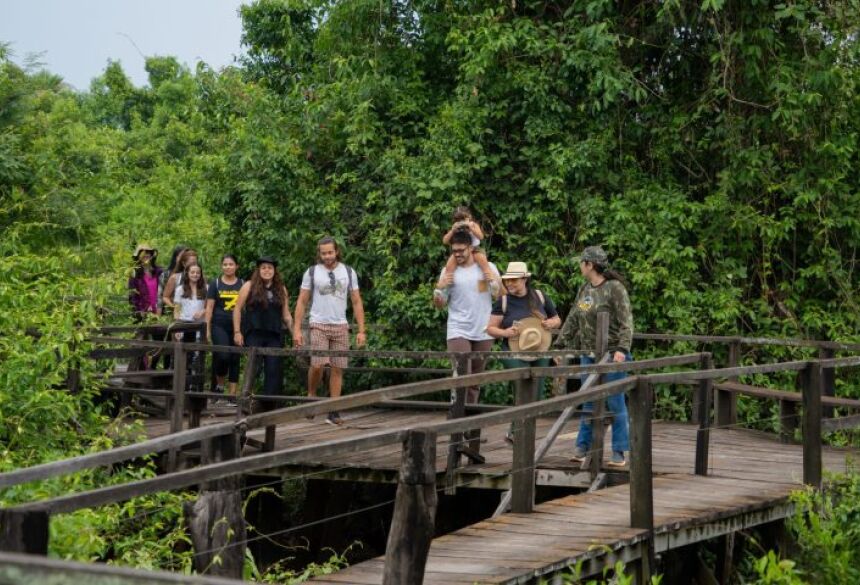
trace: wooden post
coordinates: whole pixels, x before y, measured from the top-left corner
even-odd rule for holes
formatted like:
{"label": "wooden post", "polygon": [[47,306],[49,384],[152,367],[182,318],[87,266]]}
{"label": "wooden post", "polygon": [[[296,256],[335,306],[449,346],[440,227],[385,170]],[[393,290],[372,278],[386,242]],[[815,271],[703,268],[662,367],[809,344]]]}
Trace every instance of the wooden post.
{"label": "wooden post", "polygon": [[716,578],[720,585],[729,585],[731,581],[731,577],[733,573],[734,559],[735,533],[731,532],[716,539]]}
{"label": "wooden post", "polygon": [[0,509],[0,550],[7,552],[22,553],[47,556],[49,537],[49,525],[50,517],[47,511],[29,509],[24,511],[12,509]]}
{"label": "wooden post", "polygon": [[417,429],[408,431],[403,444],[402,460],[392,521],[388,536],[384,566],[383,585],[422,584],[429,550],[435,530],[435,518],[437,503],[435,462],[436,456],[436,432]]}
{"label": "wooden post", "polygon": [[[592,420],[592,438],[591,453],[589,461],[589,469],[592,481],[596,478],[602,470],[603,464],[604,444],[605,436],[604,415],[605,411],[604,400],[599,400],[593,403]],[[597,314],[597,326],[595,348],[595,362],[599,361],[607,353],[609,320],[609,313],[604,311]],[[600,376],[597,382],[598,386],[602,382],[604,377]]]}
{"label": "wooden post", "polygon": [[652,443],[651,426],[653,398],[651,384],[647,379],[639,377],[635,388],[631,391],[629,403],[630,409],[630,482],[629,486],[630,502],[630,517],[631,527],[648,530],[649,534],[637,568],[637,575],[640,583],[649,583],[654,560],[654,547],[652,535],[654,525],[652,467]]}
{"label": "wooden post", "polygon": [[[829,397],[835,396],[835,369],[832,368],[822,369],[822,395]],[[831,359],[835,357],[835,350],[828,348],[820,348],[818,354],[819,359]],[[824,418],[833,418],[835,414],[833,406],[827,405],[822,410]]]}
{"label": "wooden post", "polygon": [[[695,463],[695,475],[707,475],[709,452],[709,440],[711,421],[711,408],[713,389],[713,379],[703,379],[699,381],[695,400],[698,402],[699,426],[696,440]],[[711,353],[706,353],[702,355],[701,369],[710,369],[714,366]]]}
{"label": "wooden post", "polygon": [[[737,396],[734,392],[718,391],[716,398],[716,423],[717,427],[725,427],[736,424],[737,420]],[[740,351],[741,347],[739,341],[732,341],[728,347],[728,359],[727,367],[735,367],[739,365],[740,361]],[[737,378],[730,378],[730,381],[737,381]]]}
{"label": "wooden post", "polygon": [[[241,579],[243,572],[247,533],[243,513],[243,503],[240,490],[241,482],[239,475],[204,483],[196,502],[185,502],[184,508],[194,549],[193,565],[197,573]],[[239,437],[233,433],[212,438],[204,444],[203,453],[204,465],[235,459],[240,454]]]}
{"label": "wooden post", "polygon": [[797,401],[780,400],[779,405],[780,427],[780,441],[783,443],[790,443],[794,441],[795,432],[798,426],[797,407]]}
{"label": "wooden post", "polygon": [[821,401],[823,380],[823,369],[819,363],[811,362],[805,371],[802,401],[803,407],[803,482],[817,489],[821,489],[822,475],[822,432],[821,421],[822,405]]}
{"label": "wooden post", "polygon": [[250,411],[250,398],[252,393],[256,375],[257,357],[257,348],[250,346],[244,372],[243,381],[237,402],[236,421],[240,420],[245,413]]}
{"label": "wooden post", "polygon": [[[174,372],[173,375],[173,391],[172,406],[170,416],[170,433],[176,433],[182,431],[183,427],[185,400],[186,370],[186,364],[187,354],[181,342],[174,342],[173,361]],[[177,469],[178,459],[178,451],[175,449],[170,449],[168,453],[168,471],[173,471]]]}
{"label": "wooden post", "polygon": [[[453,433],[449,440],[446,470],[445,495],[456,495],[456,470],[460,465],[460,446],[464,440],[464,433]],[[448,419],[453,419],[462,418],[465,414],[465,406],[466,388],[458,388],[451,391],[451,402],[448,414]],[[460,374],[459,369],[459,358],[455,357],[452,360],[452,377],[456,377]]]}
{"label": "wooden post", "polygon": [[[532,511],[534,506],[535,484],[535,418],[513,421],[513,435],[514,439],[511,484],[512,497],[511,504],[511,511],[515,513],[528,513]],[[515,402],[517,406],[533,402],[537,399],[540,379],[535,376],[529,379],[517,381]]]}

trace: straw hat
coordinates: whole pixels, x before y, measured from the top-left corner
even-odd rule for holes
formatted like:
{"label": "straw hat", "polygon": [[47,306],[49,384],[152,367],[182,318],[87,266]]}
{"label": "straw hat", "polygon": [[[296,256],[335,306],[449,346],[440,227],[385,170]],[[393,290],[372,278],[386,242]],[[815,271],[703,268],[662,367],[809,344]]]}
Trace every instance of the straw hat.
{"label": "straw hat", "polygon": [[541,320],[534,317],[529,317],[519,321],[519,335],[509,340],[511,351],[545,351],[549,349],[552,339],[550,332],[543,328]]}
{"label": "straw hat", "polygon": [[525,262],[514,261],[509,263],[504,274],[501,275],[501,279],[512,279],[527,278],[531,276],[531,274],[528,270],[527,265]]}
{"label": "straw hat", "polygon": [[146,243],[138,243],[133,254],[133,259],[137,261],[142,251],[148,251],[152,253],[152,259],[154,260],[158,254],[158,250],[152,246]]}

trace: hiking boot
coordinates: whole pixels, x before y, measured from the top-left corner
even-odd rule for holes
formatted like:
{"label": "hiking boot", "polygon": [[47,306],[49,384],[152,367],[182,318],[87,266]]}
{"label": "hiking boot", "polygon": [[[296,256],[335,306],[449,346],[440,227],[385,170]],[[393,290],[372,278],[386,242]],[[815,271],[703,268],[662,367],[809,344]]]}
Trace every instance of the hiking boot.
{"label": "hiking boot", "polygon": [[440,289],[436,288],[433,292],[433,298],[439,302],[443,303],[447,302],[448,294],[448,288]]}
{"label": "hiking boot", "polygon": [[581,462],[585,460],[587,456],[587,450],[577,445],[570,459],[571,462]]}
{"label": "hiking boot", "polygon": [[500,290],[500,285],[499,281],[494,278],[487,279],[488,283],[488,288],[490,292],[492,297],[495,298],[499,296]]}
{"label": "hiking boot", "polygon": [[326,423],[336,426],[342,426],[344,423],[343,419],[340,416],[338,412],[332,412],[328,414],[326,419]]}
{"label": "hiking boot", "polygon": [[625,455],[623,451],[614,451],[609,461],[605,463],[609,467],[621,468],[626,466],[627,462]]}
{"label": "hiking boot", "polygon": [[504,439],[509,445],[513,445],[514,443],[514,439],[512,431],[507,431],[505,435]]}

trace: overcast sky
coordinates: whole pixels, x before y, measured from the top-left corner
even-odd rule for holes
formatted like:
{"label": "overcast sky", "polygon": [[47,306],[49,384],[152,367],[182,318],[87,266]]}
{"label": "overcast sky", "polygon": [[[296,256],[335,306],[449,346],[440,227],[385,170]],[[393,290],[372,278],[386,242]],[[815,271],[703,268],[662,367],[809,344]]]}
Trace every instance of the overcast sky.
{"label": "overcast sky", "polygon": [[40,60],[49,71],[61,75],[67,83],[79,89],[88,89],[91,79],[103,71],[109,59],[119,60],[127,74],[137,86],[147,83],[143,56],[171,55],[193,68],[201,60],[215,68],[231,64],[240,51],[241,24],[237,8],[247,0],[0,0],[0,42],[9,43],[14,62],[22,64],[28,54],[41,53]]}

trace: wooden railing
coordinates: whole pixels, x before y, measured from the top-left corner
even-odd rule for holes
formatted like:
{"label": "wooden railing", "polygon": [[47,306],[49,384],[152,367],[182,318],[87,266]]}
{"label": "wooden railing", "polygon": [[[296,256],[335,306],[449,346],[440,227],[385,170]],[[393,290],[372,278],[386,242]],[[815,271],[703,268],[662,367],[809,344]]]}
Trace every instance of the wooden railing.
{"label": "wooden railing", "polygon": [[[803,383],[799,400],[802,404],[803,482],[818,489],[822,480],[822,404],[835,399],[840,406],[858,407],[854,402],[823,397],[826,375],[836,369],[860,366],[860,357],[818,359],[722,368],[714,368],[711,353],[702,353],[622,363],[600,363],[587,366],[531,367],[414,382],[243,416],[231,422],[181,430],[185,397],[183,357],[187,351],[223,351],[247,354],[251,366],[256,356],[309,354],[307,350],[216,347],[210,345],[99,338],[93,341],[129,347],[170,349],[174,354],[171,424],[173,432],[167,436],[107,451],[0,474],[0,488],[112,464],[155,453],[177,453],[181,448],[198,443],[203,457],[200,466],[138,481],[21,505],[0,510],[0,550],[46,554],[50,515],[118,502],[153,493],[206,485],[211,493],[231,493],[237,488],[230,478],[303,461],[402,443],[402,464],[386,560],[385,583],[420,582],[432,533],[438,479],[435,467],[437,436],[450,435],[449,449],[472,430],[510,423],[515,426],[510,503],[512,511],[527,513],[533,509],[535,465],[551,443],[536,446],[534,418],[560,412],[559,429],[574,408],[587,402],[598,404],[611,395],[629,391],[630,419],[630,526],[653,531],[651,422],[653,415],[653,391],[655,384],[696,384],[698,433],[692,471],[706,476],[711,428],[725,426],[714,403],[714,390],[796,402],[797,398],[778,397],[729,381],[742,376],[791,371],[800,372]],[[517,383],[517,405],[421,426],[387,429],[301,447],[274,450],[274,426],[307,417],[375,405],[423,394],[502,382]],[[537,381],[543,377],[576,377],[590,375],[580,392],[537,401]],[[246,431],[261,428],[272,429],[264,452],[240,458],[239,444]],[[461,355],[445,352],[373,352],[377,357],[457,358]],[[646,370],[695,364],[699,369],[665,373],[641,374]],[[633,374],[623,380],[600,384],[599,375],[622,371]],[[640,562],[640,575],[649,574],[653,542]],[[253,379],[247,366],[242,394],[247,398]],[[225,548],[243,555],[244,544],[223,543]],[[421,519],[414,534],[406,523],[407,517]],[[568,357],[579,352],[545,352],[545,355]],[[315,352],[319,354],[356,356],[356,352]],[[211,557],[201,559],[200,566],[212,568]],[[493,357],[525,354],[493,352]],[[231,515],[241,521],[241,510]]]}

